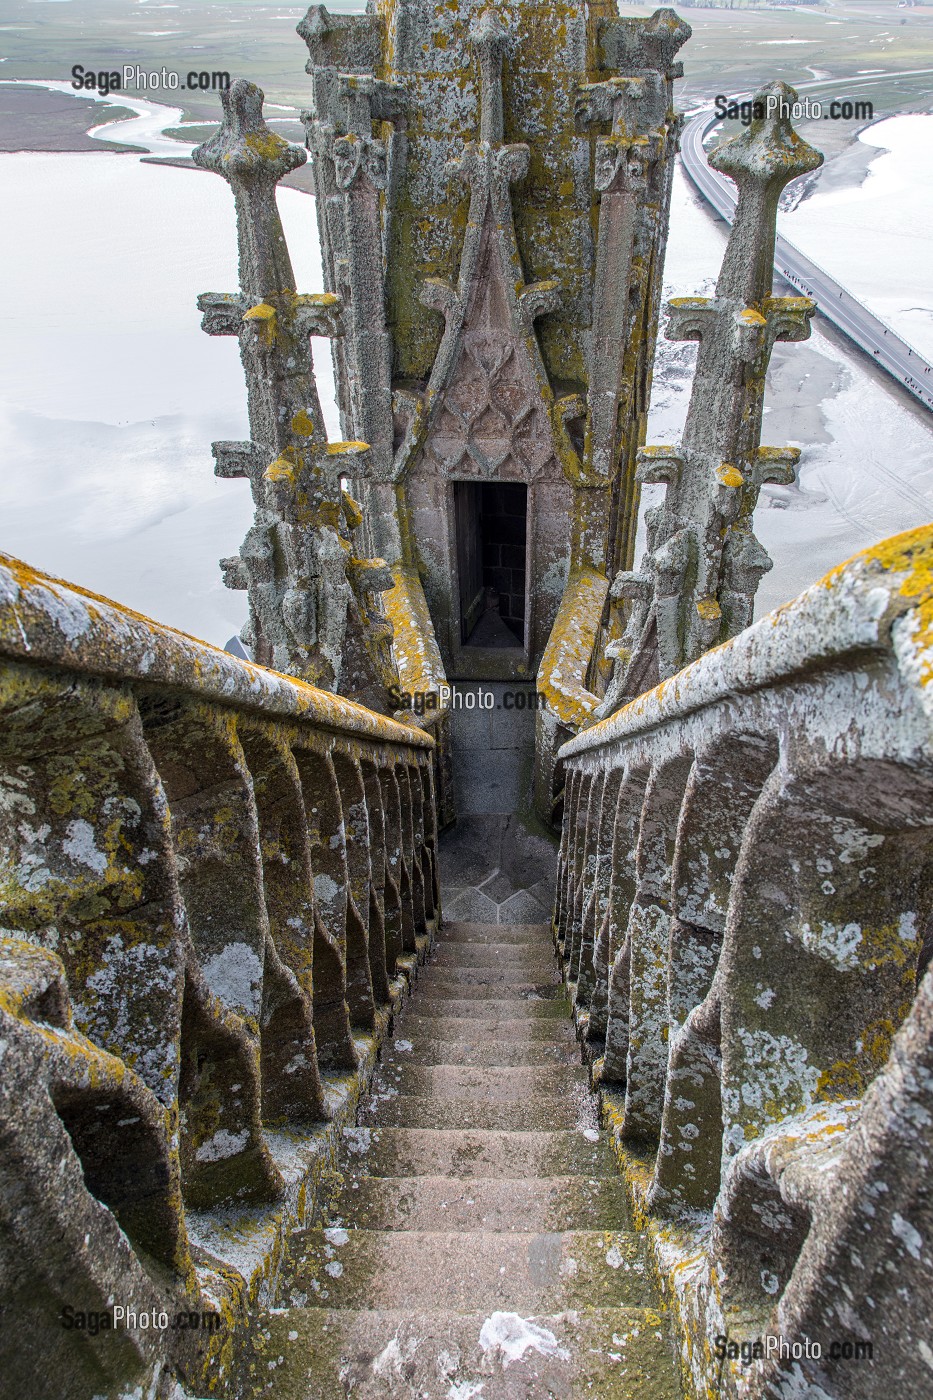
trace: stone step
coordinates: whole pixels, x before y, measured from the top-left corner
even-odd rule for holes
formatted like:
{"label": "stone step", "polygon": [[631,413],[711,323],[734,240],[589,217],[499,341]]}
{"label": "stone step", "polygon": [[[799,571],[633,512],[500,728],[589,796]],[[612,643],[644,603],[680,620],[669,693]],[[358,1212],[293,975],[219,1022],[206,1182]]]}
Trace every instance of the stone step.
{"label": "stone step", "polygon": [[[631,1225],[621,1178],[573,1176],[546,1178],[488,1178],[469,1180],[440,1176],[425,1176],[390,1178],[354,1174],[348,1177],[332,1211],[332,1218],[365,1230],[544,1232],[589,1229],[595,1221],[606,1230],[627,1230]],[[398,1248],[406,1249],[406,1241],[401,1239]]]}
{"label": "stone step", "polygon": [[543,1000],[559,1004],[561,1016],[569,1016],[569,995],[565,986],[545,981],[537,982],[526,978],[493,977],[478,981],[454,976],[455,969],[434,969],[427,967],[420,972],[414,987],[415,1004],[419,1005],[423,996],[427,1000],[483,1000],[512,1001],[514,1006]]}
{"label": "stone step", "polygon": [[464,1043],[486,1043],[491,1040],[502,1042],[507,1040],[529,1045],[538,1043],[577,1044],[572,1024],[569,1020],[548,1018],[473,1015],[468,1017],[434,1016],[422,1015],[407,1009],[395,1021],[395,1037],[413,1042],[417,1038],[440,1041],[447,1039]]}
{"label": "stone step", "polygon": [[459,922],[444,923],[440,936],[444,943],[455,942],[503,944],[511,943],[553,947],[553,937],[549,924],[491,924],[463,921]]}
{"label": "stone step", "polygon": [[497,1232],[406,1231],[403,1241],[397,1231],[311,1229],[293,1237],[295,1287],[306,1294],[309,1307],[364,1308],[376,1297],[381,1307],[422,1309],[545,1312],[587,1307],[645,1306],[654,1297],[637,1236],[631,1231]]}
{"label": "stone step", "polygon": [[433,956],[418,975],[418,990],[430,983],[442,981],[454,984],[482,987],[516,987],[524,989],[541,985],[558,990],[562,986],[551,963],[539,962],[528,967],[525,963],[503,963],[496,965],[462,965],[442,962]]}
{"label": "stone step", "polygon": [[376,1098],[393,1089],[402,1096],[437,1097],[445,1100],[490,1103],[525,1101],[535,1098],[544,1099],[551,1108],[575,1095],[583,1102],[587,1095],[587,1073],[582,1063],[572,1066],[522,1067],[429,1065],[412,1062],[413,1052],[380,1067],[374,1078],[371,1091]]}
{"label": "stone step", "polygon": [[430,960],[431,967],[466,967],[489,968],[514,967],[542,969],[558,980],[558,970],[553,946],[544,944],[523,945],[468,942],[448,943],[446,939],[439,943]]}
{"label": "stone step", "polygon": [[381,1095],[373,1095],[357,1117],[362,1125],[419,1128],[437,1127],[444,1129],[462,1128],[508,1132],[560,1130],[574,1130],[581,1117],[581,1108],[569,1101],[550,1103],[544,1098],[478,1102],[468,1099],[450,1099],[435,1095],[415,1095],[397,1094],[390,1090]]}
{"label": "stone step", "polygon": [[413,1313],[409,1308],[379,1311],[296,1307],[261,1314],[257,1326],[255,1400],[333,1400],[348,1395],[357,1400],[546,1400],[680,1400],[676,1366],[666,1318],[649,1308],[586,1307],[572,1313],[512,1315],[485,1308],[470,1314],[433,1310]]}
{"label": "stone step", "polygon": [[618,1173],[605,1138],[592,1127],[576,1130],[520,1131],[425,1128],[363,1127],[344,1129],[344,1168],[377,1177],[442,1176],[469,1179],[488,1177],[505,1178],[548,1178],[557,1176],[616,1177]]}
{"label": "stone step", "polygon": [[[401,1064],[406,1054],[414,1062],[422,1065],[481,1066],[501,1067],[573,1065],[581,1063],[580,1048],[572,1034],[552,1045],[551,1040],[530,1039],[524,1040],[500,1038],[494,1034],[473,1039],[434,1039],[416,1034],[401,1041],[403,1046],[410,1046],[411,1050],[395,1050],[397,1042],[388,1041],[384,1053],[384,1063]],[[444,1031],[449,1031],[449,1023],[439,1023]]]}
{"label": "stone step", "polygon": [[[465,1018],[487,1020],[499,1018],[509,1020],[526,1018],[530,1021],[541,1019],[567,1027],[569,1020],[569,1001],[567,997],[553,998],[533,996],[501,998],[484,997],[480,995],[465,995],[465,989],[458,988],[459,995],[451,995],[434,990],[429,996],[418,983],[412,999],[412,1010],[423,1016],[447,1020]],[[484,989],[473,989],[480,994]]]}

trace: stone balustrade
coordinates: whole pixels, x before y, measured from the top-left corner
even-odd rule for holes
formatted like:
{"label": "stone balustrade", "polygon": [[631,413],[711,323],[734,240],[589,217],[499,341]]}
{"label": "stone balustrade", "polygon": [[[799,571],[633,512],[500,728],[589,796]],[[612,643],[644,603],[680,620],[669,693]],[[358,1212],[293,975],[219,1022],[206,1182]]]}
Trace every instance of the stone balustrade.
{"label": "stone balustrade", "polygon": [[[11,1388],[38,1395],[36,1376],[61,1374],[60,1396],[122,1393],[132,1383],[148,1396],[214,1393],[242,1365],[251,1309],[271,1296],[290,1230],[311,1220],[333,1177],[337,1134],[350,1123],[390,1017],[439,921],[432,738],[284,675],[264,670],[0,555],[0,1156],[0,1265],[5,1312],[0,1364]],[[193,1328],[118,1330],[63,1326],[64,1309],[85,1319],[122,1305],[152,1316],[215,1316]]]}
{"label": "stone balustrade", "polygon": [[933,528],[888,541],[841,566],[798,598],[566,744],[560,752],[567,776],[555,930],[574,992],[577,1022],[640,1223],[650,1232],[659,1276],[679,1320],[685,1376],[697,1396],[864,1397],[930,1393],[933,1366],[925,1322],[933,1271],[933,1214],[929,1186],[933,1134],[933,975],[928,974],[933,841]]}

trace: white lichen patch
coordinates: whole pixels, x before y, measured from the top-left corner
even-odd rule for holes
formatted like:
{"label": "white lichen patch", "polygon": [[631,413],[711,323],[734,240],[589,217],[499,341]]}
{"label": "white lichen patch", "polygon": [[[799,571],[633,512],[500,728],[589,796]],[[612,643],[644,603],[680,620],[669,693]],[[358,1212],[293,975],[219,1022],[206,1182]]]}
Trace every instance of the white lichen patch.
{"label": "white lichen patch", "polygon": [[72,860],[84,865],[99,875],[105,874],[109,863],[108,856],[96,846],[94,827],[84,819],[75,819],[68,823],[66,837],[62,843],[62,849]]}
{"label": "white lichen patch", "polygon": [[883,834],[868,831],[848,819],[838,818],[834,824],[832,834],[833,840],[840,852],[839,859],[842,864],[854,864],[863,860],[871,849],[881,846],[885,839]]}
{"label": "white lichen patch", "polygon": [[369,1151],[372,1141],[372,1130],[365,1127],[349,1127],[343,1129],[343,1137],[348,1151],[355,1155],[360,1155]]}
{"label": "white lichen patch", "polygon": [[202,1162],[223,1160],[236,1155],[244,1149],[248,1141],[249,1131],[245,1129],[238,1133],[231,1133],[225,1129],[220,1129],[196,1150],[195,1156],[197,1160]]}
{"label": "white lichen patch", "polygon": [[207,960],[202,966],[202,971],[210,991],[227,1007],[252,1015],[257,1015],[259,1011],[262,980],[262,964],[256,952],[246,942],[238,941],[231,943]]}
{"label": "white lichen patch", "polygon": [[800,940],[806,950],[825,959],[840,970],[851,970],[859,966],[858,950],[863,938],[861,926],[853,921],[841,927],[824,920],[818,929],[805,920],[798,928]]}
{"label": "white lichen patch", "polygon": [[920,1259],[923,1242],[923,1238],[913,1225],[896,1212],[892,1216],[891,1226],[892,1232],[905,1246],[914,1259]]}
{"label": "white lichen patch", "polygon": [[[747,1068],[747,1076],[739,1087],[737,1097],[743,1106],[754,1109],[772,1108],[783,1105],[786,1112],[793,1112],[813,1102],[819,1080],[818,1070],[808,1062],[808,1051],[801,1043],[786,1035],[774,1036],[769,1032],[738,1027],[737,1037],[742,1047]],[[728,1108],[732,1108],[737,1092],[731,1085],[724,1095],[724,1100],[729,1099]]]}

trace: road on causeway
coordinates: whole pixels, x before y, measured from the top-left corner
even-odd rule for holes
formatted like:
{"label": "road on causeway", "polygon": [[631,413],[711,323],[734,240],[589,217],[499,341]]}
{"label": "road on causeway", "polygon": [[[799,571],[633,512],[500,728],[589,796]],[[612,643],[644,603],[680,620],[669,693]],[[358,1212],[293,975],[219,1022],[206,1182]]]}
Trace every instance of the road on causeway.
{"label": "road on causeway", "polygon": [[[779,235],[775,247],[775,269],[786,282],[818,303],[819,312],[837,327],[929,410],[933,410],[933,367],[913,348],[822,268],[805,255],[793,244]],[[722,218],[731,224],[736,204],[734,183],[709,167],[703,142],[709,130],[722,119],[710,109],[705,109],[688,119],[681,136],[681,158],[687,177]]]}

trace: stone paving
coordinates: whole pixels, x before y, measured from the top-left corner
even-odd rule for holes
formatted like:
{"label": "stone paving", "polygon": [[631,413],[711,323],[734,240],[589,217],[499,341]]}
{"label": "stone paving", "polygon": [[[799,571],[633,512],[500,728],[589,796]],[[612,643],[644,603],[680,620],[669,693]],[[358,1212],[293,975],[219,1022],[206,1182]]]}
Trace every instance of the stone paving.
{"label": "stone paving", "polygon": [[[462,702],[451,709],[453,767],[456,774],[457,823],[440,840],[442,905],[447,920],[497,924],[550,922],[557,857],[556,841],[531,812],[531,786],[535,736],[534,687],[531,683],[455,683]],[[473,698],[472,709],[464,702]]]}

